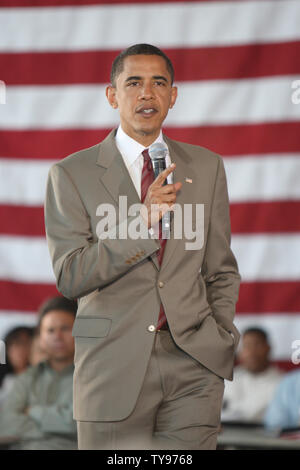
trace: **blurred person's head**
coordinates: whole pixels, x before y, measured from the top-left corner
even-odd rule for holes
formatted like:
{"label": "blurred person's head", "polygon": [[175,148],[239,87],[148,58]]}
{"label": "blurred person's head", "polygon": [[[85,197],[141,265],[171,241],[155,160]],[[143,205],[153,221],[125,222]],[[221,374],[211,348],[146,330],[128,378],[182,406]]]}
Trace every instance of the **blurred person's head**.
{"label": "blurred person's head", "polygon": [[39,334],[39,339],[40,347],[46,355],[52,368],[56,370],[60,370],[73,363],[74,355],[74,340],[72,336],[72,329],[77,310],[77,302],[59,296],[47,300],[41,307],[39,321],[37,329]]}
{"label": "blurred person's head", "polygon": [[262,329],[253,327],[254,328],[249,328],[243,332],[242,339],[242,343],[240,351],[238,357],[240,363],[249,371],[253,373],[258,373],[264,371],[269,365],[269,360],[270,346],[266,332]]}
{"label": "blurred person's head", "polygon": [[31,361],[29,361],[32,342],[34,332],[34,328],[24,326],[20,326],[11,330],[5,337],[4,342],[6,346],[6,350],[7,362],[10,366],[11,372],[17,374],[21,373],[26,370]]}

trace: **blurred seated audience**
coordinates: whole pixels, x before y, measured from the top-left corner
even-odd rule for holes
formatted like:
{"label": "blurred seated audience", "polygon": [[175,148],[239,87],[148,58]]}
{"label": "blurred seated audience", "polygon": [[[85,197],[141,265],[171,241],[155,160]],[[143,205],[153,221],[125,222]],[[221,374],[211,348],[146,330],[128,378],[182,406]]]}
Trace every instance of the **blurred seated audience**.
{"label": "blurred seated audience", "polygon": [[235,367],[233,381],[225,381],[225,386],[221,419],[223,423],[230,421],[263,424],[263,419],[265,411],[273,395],[274,391],[282,376],[281,371],[276,367],[271,365],[269,360],[270,350],[270,346],[266,332],[259,328],[249,328],[243,333],[241,347],[237,357],[239,365]]}
{"label": "blurred seated audience", "polygon": [[72,335],[72,329],[77,309],[77,303],[62,297],[56,297],[49,300],[41,306],[38,327],[41,348],[47,355],[48,359],[30,367],[15,380],[13,388],[4,402],[0,418],[0,440],[13,438],[17,441],[9,449],[52,450],[77,449],[77,434],[76,423],[73,419],[72,400],[73,379],[74,341]]}
{"label": "blurred seated audience", "polygon": [[293,371],[286,373],[280,382],[275,391],[273,398],[266,411],[264,418],[264,424],[267,428],[280,431],[285,429],[296,428],[300,428],[300,370],[293,370]]}
{"label": "blurred seated audience", "polygon": [[11,390],[16,377],[27,369],[30,364],[30,356],[32,343],[34,332],[34,328],[23,326],[18,326],[9,331],[5,337],[4,342],[6,349],[6,355],[5,364],[1,365],[0,370],[0,408],[5,398]]}

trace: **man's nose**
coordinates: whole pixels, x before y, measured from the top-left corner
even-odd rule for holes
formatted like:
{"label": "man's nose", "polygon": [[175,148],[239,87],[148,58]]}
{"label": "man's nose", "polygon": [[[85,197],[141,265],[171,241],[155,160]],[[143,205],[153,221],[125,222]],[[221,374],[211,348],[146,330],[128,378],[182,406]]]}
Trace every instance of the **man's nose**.
{"label": "man's nose", "polygon": [[61,341],[63,337],[63,332],[59,330],[57,332],[56,330],[54,337],[55,341]]}
{"label": "man's nose", "polygon": [[141,87],[141,91],[140,98],[143,99],[152,99],[153,97],[153,89],[151,84],[145,84]]}

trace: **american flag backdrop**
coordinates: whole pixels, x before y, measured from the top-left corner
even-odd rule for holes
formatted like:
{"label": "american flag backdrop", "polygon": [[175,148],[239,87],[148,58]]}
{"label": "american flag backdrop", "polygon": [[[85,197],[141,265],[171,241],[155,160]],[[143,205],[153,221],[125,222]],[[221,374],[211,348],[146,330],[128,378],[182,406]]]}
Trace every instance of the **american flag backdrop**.
{"label": "american flag backdrop", "polygon": [[166,120],[164,131],[169,137],[207,147],[219,153],[224,159],[231,203],[232,247],[238,261],[242,279],[235,323],[241,331],[248,326],[262,326],[269,333],[272,346],[272,360],[280,362],[286,367],[291,366],[292,342],[300,339],[300,103],[296,80],[300,80],[300,0],[163,1],[31,0],[0,0],[0,73],[2,101],[0,111],[0,338],[15,324],[35,324],[38,306],[48,297],[57,293],[45,237],[43,211],[46,179],[50,165],[71,153],[101,141],[118,122],[118,113],[106,103],[105,93],[112,61],[119,51],[133,44],[143,42],[153,44],[163,49],[174,63],[176,84],[179,88],[179,98]]}

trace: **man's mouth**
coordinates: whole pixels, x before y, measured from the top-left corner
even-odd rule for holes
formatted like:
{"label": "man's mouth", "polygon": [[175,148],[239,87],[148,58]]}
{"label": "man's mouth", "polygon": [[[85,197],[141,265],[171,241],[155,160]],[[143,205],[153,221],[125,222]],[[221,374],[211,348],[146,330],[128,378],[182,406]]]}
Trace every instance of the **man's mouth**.
{"label": "man's mouth", "polygon": [[156,108],[152,107],[142,107],[137,110],[137,113],[145,117],[152,116],[157,113],[157,112]]}

